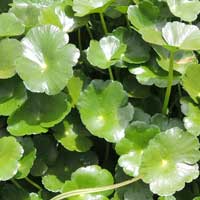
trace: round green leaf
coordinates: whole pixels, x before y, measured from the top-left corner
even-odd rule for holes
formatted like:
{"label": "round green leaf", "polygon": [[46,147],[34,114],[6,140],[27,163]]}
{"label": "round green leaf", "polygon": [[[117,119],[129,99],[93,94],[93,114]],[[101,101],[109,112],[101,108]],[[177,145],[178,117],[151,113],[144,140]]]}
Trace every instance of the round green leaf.
{"label": "round green leaf", "polygon": [[67,82],[72,76],[73,72],[72,70],[72,66],[76,65],[80,54],[78,49],[74,45],[68,44],[68,35],[61,31],[56,27],[52,25],[46,25],[44,26],[34,27],[27,33],[26,37],[22,39],[23,52],[23,56],[17,60],[16,64],[16,68],[17,72],[23,81],[26,87],[33,92],[44,92],[50,95],[54,95],[58,93],[66,86]]}
{"label": "round green leaf", "polygon": [[48,96],[44,94],[34,94],[30,93],[27,101],[15,112],[9,117],[8,122],[8,126],[7,128],[9,132],[13,135],[19,136],[35,134],[44,133],[48,131],[48,128],[53,126],[63,120],[64,118],[69,112],[71,108],[68,102],[68,97],[66,94],[62,93],[59,94],[54,96]]}
{"label": "round green leaf", "polygon": [[[42,178],[42,182],[45,188],[50,191],[55,192],[63,192],[70,189],[69,188],[68,186],[66,190],[66,180],[70,179],[72,173],[76,170],[81,167],[98,164],[97,155],[90,151],[83,153],[72,152],[66,151],[61,151],[56,161],[53,165],[49,166],[48,170]],[[76,189],[78,188],[73,188]]]}
{"label": "round green leaf", "polygon": [[121,84],[119,82],[111,81],[94,80],[82,94],[79,99],[78,107],[82,121],[85,125],[88,130],[94,135],[105,139],[110,142],[116,142],[123,138],[125,129],[133,116],[133,107],[129,104],[127,104],[128,99],[127,94],[123,89]]}
{"label": "round green leaf", "polygon": [[40,13],[40,9],[37,7],[29,3],[24,6],[23,5],[21,2],[17,3],[16,2],[11,4],[11,9],[9,11],[10,13],[14,13],[17,18],[20,19],[27,28],[30,28],[38,24],[38,17]]}
{"label": "round green leaf", "polygon": [[[175,52],[174,57],[174,64],[173,69],[178,72],[182,74],[184,74],[188,66],[192,64],[197,64],[198,62],[198,60],[193,52],[191,51],[190,51],[179,50]],[[161,46],[154,45],[153,47],[156,52],[159,56],[156,60],[160,67],[166,71],[168,71],[169,67],[170,57],[170,51],[169,51]]]}
{"label": "round green leaf", "polygon": [[20,166],[19,161],[21,158],[24,152],[22,146],[18,143],[14,137],[8,136],[10,137],[4,137],[0,138],[0,178],[1,181],[5,181],[11,179],[17,172]]}
{"label": "round green leaf", "polygon": [[185,73],[182,78],[182,83],[183,87],[188,93],[193,100],[197,103],[198,103],[198,99],[200,96],[200,84],[199,80],[200,72],[200,65],[196,64],[192,64],[194,65],[189,65]]}
{"label": "round green leaf", "polygon": [[180,22],[174,21],[176,22],[168,22],[162,29],[162,35],[168,45],[181,49],[186,50],[199,50],[200,48],[200,31],[198,27],[194,25],[190,25]]}
{"label": "round green leaf", "polygon": [[99,42],[95,40],[91,40],[90,43],[90,45],[87,50],[87,58],[89,62],[93,65],[98,67],[102,69],[106,69],[115,64],[121,57],[125,51],[126,49],[126,45],[122,44],[119,39],[114,36],[106,36],[108,37],[103,37]]}
{"label": "round green leaf", "polygon": [[141,109],[137,107],[134,108],[134,114],[132,122],[133,121],[140,121],[148,123],[150,123],[151,116],[147,113],[146,113]]}
{"label": "round green leaf", "polygon": [[171,12],[176,16],[181,18],[182,20],[190,22],[195,21],[197,17],[200,12],[200,4],[199,0],[165,0],[167,3]]}
{"label": "round green leaf", "polygon": [[200,134],[200,120],[199,122],[200,116],[200,108],[196,105],[193,104],[192,101],[185,99],[181,99],[181,110],[182,112],[185,116],[183,120],[185,128],[187,129],[187,131],[196,136],[199,136]]}
{"label": "round green leaf", "polygon": [[[167,87],[168,83],[168,73],[160,68],[160,67],[155,64],[149,64],[151,65],[136,67],[130,68],[129,70],[132,74],[136,75],[136,80],[137,78],[138,82],[144,85],[155,85],[160,88]],[[174,74],[173,85],[176,85],[180,80],[180,75],[178,74]]]}
{"label": "round green leaf", "polygon": [[130,5],[128,9],[128,18],[132,24],[142,36],[142,38],[146,41],[150,43],[161,45],[166,45],[165,41],[163,40],[161,30],[164,24],[163,23],[165,22],[158,20],[160,19],[149,18],[149,16],[145,15],[145,13],[137,6],[139,5]]}
{"label": "round green leaf", "polygon": [[0,37],[7,37],[20,35],[24,33],[25,29],[25,28],[21,21],[12,13],[4,13],[0,15]]}
{"label": "round green leaf", "polygon": [[[112,185],[114,182],[112,175],[108,170],[104,169],[103,170],[100,166],[94,165],[90,165],[92,166],[82,167],[78,169],[73,173],[72,172],[71,181],[76,184],[79,189],[86,188],[90,188],[103,186]],[[112,190],[111,190],[103,192],[95,193],[95,195],[100,194],[106,196],[112,194]]]}
{"label": "round green leaf", "polygon": [[137,33],[131,30],[129,30],[123,27],[118,27],[120,28],[115,29],[112,34],[120,40],[123,44],[127,46],[126,52],[125,53],[122,59],[126,62],[131,63],[144,63],[149,60],[150,56],[149,54],[150,48],[141,38]]}
{"label": "round green leaf", "polygon": [[19,138],[19,141],[22,146],[24,150],[24,152],[23,156],[19,161],[20,166],[16,175],[15,176],[16,179],[22,179],[26,177],[29,173],[33,165],[34,161],[36,157],[36,148],[35,148],[31,138],[27,137],[25,138]]}
{"label": "round green leaf", "polygon": [[144,151],[140,169],[140,174],[143,181],[150,184],[150,188],[152,192],[157,194],[161,196],[166,196],[171,195],[176,192],[184,188],[185,184],[190,182],[194,179],[198,177],[199,173],[198,166],[196,163],[200,158],[199,146],[199,142],[197,138],[182,130],[178,128],[173,128],[161,133],[153,138],[149,143],[148,147]]}
{"label": "round green leaf", "polygon": [[59,27],[64,32],[71,32],[75,29],[88,23],[88,18],[86,17],[79,18],[81,17],[75,17],[73,12],[69,6],[68,7],[60,6],[50,6],[52,7],[48,7],[42,10],[40,15],[39,20],[41,24],[51,24]]}
{"label": "round green leaf", "polygon": [[13,76],[16,72],[15,71],[15,62],[18,57],[21,56],[22,50],[22,49],[21,45],[19,41],[14,39],[5,39],[0,41],[0,78],[3,79],[9,78]]}
{"label": "round green leaf", "polygon": [[118,161],[120,167],[121,166],[122,167],[126,174],[130,175],[131,176],[138,176],[139,174],[139,170],[143,154],[144,149],[148,146],[149,141],[157,134],[161,131],[160,130],[157,126],[147,124],[144,122],[141,122],[137,121],[132,123],[127,127],[125,134],[125,137],[120,140],[116,145],[116,150],[119,155],[121,155]]}
{"label": "round green leaf", "polygon": [[151,121],[150,123],[155,125],[159,127],[161,131],[165,131],[174,127],[178,127],[184,129],[184,126],[181,120],[177,118],[169,118],[165,115],[158,113],[156,114],[151,117]]}
{"label": "round green leaf", "polygon": [[100,13],[104,12],[104,9],[105,11],[107,7],[111,4],[113,0],[97,0],[99,1],[93,0],[74,0],[73,3],[73,9],[76,13],[76,16],[80,16],[80,17],[93,13]]}
{"label": "round green leaf", "polygon": [[61,143],[65,148],[71,151],[75,151],[82,152],[88,151],[91,147],[92,145],[92,141],[86,136],[90,134],[89,133],[82,124],[78,114],[77,114],[73,112],[69,115],[68,115],[66,119],[62,121],[62,123],[53,128],[55,132],[54,135],[57,141]]}
{"label": "round green leaf", "polygon": [[10,115],[16,110],[26,101],[27,97],[26,90],[23,84],[17,77],[10,79],[0,80],[0,115],[8,116]]}

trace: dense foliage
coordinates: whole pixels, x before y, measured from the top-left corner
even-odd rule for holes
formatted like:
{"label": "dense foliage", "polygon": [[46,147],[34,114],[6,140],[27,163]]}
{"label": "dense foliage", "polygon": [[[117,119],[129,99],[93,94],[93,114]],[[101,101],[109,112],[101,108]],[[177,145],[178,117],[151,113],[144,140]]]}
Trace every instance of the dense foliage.
{"label": "dense foliage", "polygon": [[200,200],[199,162],[200,158],[199,144],[200,126],[200,16],[200,0],[195,0],[12,0],[0,0],[0,200],[59,200],[63,199],[76,200]]}

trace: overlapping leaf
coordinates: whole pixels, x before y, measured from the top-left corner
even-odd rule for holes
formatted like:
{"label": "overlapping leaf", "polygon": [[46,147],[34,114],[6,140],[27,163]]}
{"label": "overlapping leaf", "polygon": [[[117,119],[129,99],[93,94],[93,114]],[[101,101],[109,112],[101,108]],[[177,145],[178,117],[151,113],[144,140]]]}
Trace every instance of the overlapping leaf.
{"label": "overlapping leaf", "polygon": [[[150,64],[146,66],[142,66],[129,68],[129,71],[133,74],[135,74],[138,81],[140,83],[144,85],[155,85],[160,88],[167,87],[168,83],[168,73],[160,68],[157,64]],[[180,75],[178,74],[174,74],[173,85],[176,85],[180,80]]]}
{"label": "overlapping leaf", "polygon": [[[70,191],[71,189],[75,189],[88,188],[104,186],[108,185],[112,185],[114,181],[112,175],[108,170],[104,169],[103,170],[100,166],[94,165],[90,165],[92,166],[82,167],[78,169],[73,173],[72,172],[71,181],[66,181],[64,186],[63,187],[63,191]],[[98,199],[99,200],[107,200],[103,196],[107,196],[111,194],[112,192],[112,190],[108,190],[110,191],[101,192],[93,194],[91,195],[94,197]],[[84,194],[83,197],[77,197],[74,198],[72,197],[68,199],[72,200],[77,199],[82,200],[91,199],[87,197],[89,196],[84,197]],[[103,197],[98,198],[99,195],[100,195]]]}
{"label": "overlapping leaf", "polygon": [[8,122],[8,126],[7,128],[10,133],[14,135],[19,136],[34,134],[44,133],[48,131],[48,128],[53,126],[63,120],[65,116],[69,113],[70,109],[70,105],[68,102],[68,97],[66,94],[62,93],[59,94],[54,96],[48,96],[44,94],[31,94],[33,93],[29,94],[28,100],[15,112],[9,117]]}
{"label": "overlapping leaf", "polygon": [[83,16],[93,13],[100,13],[104,12],[107,7],[111,4],[113,0],[97,0],[99,1],[93,0],[89,0],[91,1],[85,0],[74,0],[73,3],[73,9],[76,13],[76,16],[81,16],[79,17]]}
{"label": "overlapping leaf", "polygon": [[125,51],[126,49],[126,45],[120,42],[120,41],[117,37],[113,36],[106,36],[108,37],[103,37],[99,42],[95,40],[92,40],[91,39],[89,48],[87,50],[87,58],[89,62],[93,65],[103,69],[109,68],[110,66],[115,64],[121,57]]}
{"label": "overlapping leaf", "polygon": [[18,78],[15,77],[11,79],[0,80],[0,115],[8,116],[10,115],[22,105],[26,100],[27,99],[26,90],[23,84]]}
{"label": "overlapping leaf", "polygon": [[33,165],[34,161],[36,157],[36,148],[35,148],[31,138],[27,138],[29,137],[25,138],[20,138],[19,141],[22,146],[24,150],[24,152],[23,156],[19,161],[20,166],[16,175],[15,178],[20,179],[22,179],[26,177],[29,173]]}
{"label": "overlapping leaf", "polygon": [[143,158],[141,163],[140,174],[142,177],[143,181],[150,184],[150,188],[152,192],[164,196],[171,195],[180,190],[184,188],[185,184],[190,182],[198,177],[199,173],[198,166],[196,163],[200,157],[199,147],[199,143],[197,138],[182,130],[178,128],[173,128],[159,134],[153,139],[149,143],[148,147],[144,151]]}
{"label": "overlapping leaf", "polygon": [[196,64],[191,64],[187,69],[182,78],[182,83],[183,87],[188,93],[193,100],[197,103],[200,95],[200,85],[199,78],[198,78],[200,74],[200,65]]}
{"label": "overlapping leaf", "polygon": [[149,60],[150,56],[149,54],[150,48],[141,38],[136,32],[129,30],[123,27],[120,27],[115,30],[114,30],[112,34],[120,40],[123,44],[127,46],[127,48],[125,52],[123,58],[122,56],[123,61],[130,63],[144,63]]}
{"label": "overlapping leaf", "polygon": [[131,176],[138,176],[139,174],[139,170],[143,154],[144,149],[148,146],[149,141],[157,134],[161,131],[160,130],[159,127],[152,125],[148,125],[148,124],[144,122],[137,121],[132,123],[127,127],[125,134],[125,137],[120,140],[116,145],[116,150],[119,155],[121,155],[118,161],[119,165],[120,166],[124,168],[125,173]]}
{"label": "overlapping leaf", "polygon": [[198,105],[193,104],[189,99],[181,99],[181,110],[182,112],[185,116],[183,120],[185,128],[192,134],[196,136],[200,135],[200,123],[199,118],[200,114],[200,110],[198,106]]}
{"label": "overlapping leaf", "polygon": [[19,41],[14,39],[3,39],[5,40],[1,40],[0,45],[0,78],[3,79],[9,78],[13,76],[16,72],[15,71],[15,62],[18,57],[21,56],[22,50],[22,49],[21,45]]}
{"label": "overlapping leaf", "polygon": [[54,135],[57,141],[61,143],[65,148],[71,151],[75,151],[82,152],[88,151],[91,147],[92,145],[92,141],[86,136],[90,134],[87,130],[86,130],[84,126],[83,126],[78,114],[74,112],[68,116],[67,117],[67,118],[63,120],[61,124],[60,124],[53,128],[55,132]]}
{"label": "overlapping leaf", "polygon": [[133,108],[130,104],[126,104],[128,99],[127,94],[123,89],[121,84],[117,82],[106,81],[98,80],[93,80],[90,84],[86,90],[83,93],[80,98],[78,103],[78,107],[82,121],[85,125],[88,130],[94,135],[105,139],[110,142],[116,142],[123,138],[125,129],[133,116]]}
{"label": "overlapping leaf", "polygon": [[166,1],[168,5],[171,12],[176,16],[181,18],[182,20],[190,22],[195,21],[197,17],[200,12],[200,4],[199,0],[163,0]]}
{"label": "overlapping leaf", "polygon": [[4,37],[17,36],[23,34],[25,30],[25,28],[23,24],[14,14],[10,13],[3,13],[1,14],[0,15],[0,37]]}
{"label": "overlapping leaf", "polygon": [[45,25],[43,26],[35,27],[28,32],[26,36],[22,41],[23,51],[23,56],[17,60],[16,64],[17,68],[16,67],[17,72],[24,82],[27,88],[33,92],[44,92],[50,95],[54,95],[60,92],[66,86],[67,82],[72,76],[72,68],[77,62],[80,54],[78,49],[73,45],[68,43],[68,35],[61,31],[56,27],[52,25]]}
{"label": "overlapping leaf", "polygon": [[73,12],[69,6],[68,7],[60,6],[50,6],[52,7],[48,7],[42,10],[40,15],[39,18],[39,22],[42,24],[49,24],[57,26],[62,30],[65,32],[71,32],[75,29],[86,24],[87,24],[88,18],[86,17],[81,17],[83,18],[77,17],[75,17]]}
{"label": "overlapping leaf", "polygon": [[61,192],[65,182],[66,181],[70,179],[72,173],[76,170],[81,167],[85,167],[90,165],[94,165],[98,164],[98,160],[96,155],[94,152],[90,151],[83,153],[72,152],[66,151],[60,151],[60,153],[54,164],[50,166],[48,170],[42,178],[42,182],[45,188],[50,191],[55,192]]}
{"label": "overlapping leaf", "polygon": [[4,137],[0,138],[0,169],[1,167],[0,174],[0,180],[3,181],[9,180],[11,178],[16,174],[20,166],[19,161],[21,158],[24,152],[22,147],[17,141],[14,137],[10,136],[8,137]]}
{"label": "overlapping leaf", "polygon": [[[182,74],[184,74],[188,66],[192,64],[197,64],[198,62],[198,60],[195,55],[192,51],[188,51],[180,50],[178,52],[177,50],[175,54],[174,55],[174,62],[173,69],[178,72]],[[169,71],[169,68],[170,52],[166,49],[161,46],[155,45],[153,47],[156,52],[157,53],[159,57],[158,56],[157,60],[156,60],[160,67],[166,71]]]}

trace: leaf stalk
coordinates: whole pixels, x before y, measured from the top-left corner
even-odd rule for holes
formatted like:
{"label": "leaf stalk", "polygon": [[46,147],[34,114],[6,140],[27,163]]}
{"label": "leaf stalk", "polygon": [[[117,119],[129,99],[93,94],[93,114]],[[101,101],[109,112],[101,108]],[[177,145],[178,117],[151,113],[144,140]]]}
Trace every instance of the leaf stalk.
{"label": "leaf stalk", "polygon": [[[108,31],[106,23],[104,18],[103,13],[98,14],[100,15],[100,18],[103,30],[105,34],[108,34]],[[114,78],[111,67],[108,68],[109,75],[111,80],[114,80]]]}
{"label": "leaf stalk", "polygon": [[162,108],[162,112],[163,114],[167,114],[167,110],[168,106],[171,93],[171,91],[173,83],[173,74],[174,60],[174,56],[175,52],[171,51],[170,54],[169,68],[168,79],[168,84],[167,89],[165,95],[164,103]]}
{"label": "leaf stalk", "polygon": [[127,185],[132,184],[132,183],[137,181],[141,179],[140,177],[135,177],[137,178],[133,178],[129,180],[119,183],[107,186],[98,187],[94,188],[90,188],[82,189],[75,190],[61,194],[56,196],[49,200],[60,200],[74,196],[88,194],[100,192],[111,190],[126,186]]}

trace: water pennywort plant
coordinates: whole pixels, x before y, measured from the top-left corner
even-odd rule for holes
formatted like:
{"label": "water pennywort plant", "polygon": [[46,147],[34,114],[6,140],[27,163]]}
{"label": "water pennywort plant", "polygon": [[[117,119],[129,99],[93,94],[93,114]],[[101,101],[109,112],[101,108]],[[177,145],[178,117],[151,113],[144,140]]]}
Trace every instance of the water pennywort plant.
{"label": "water pennywort plant", "polygon": [[131,200],[200,200],[199,162],[200,158],[199,144],[200,126],[200,85],[199,81],[200,73],[200,37],[199,22],[200,4],[199,0],[142,0],[138,1],[124,0],[2,0],[0,4],[0,199],[5,200]]}

